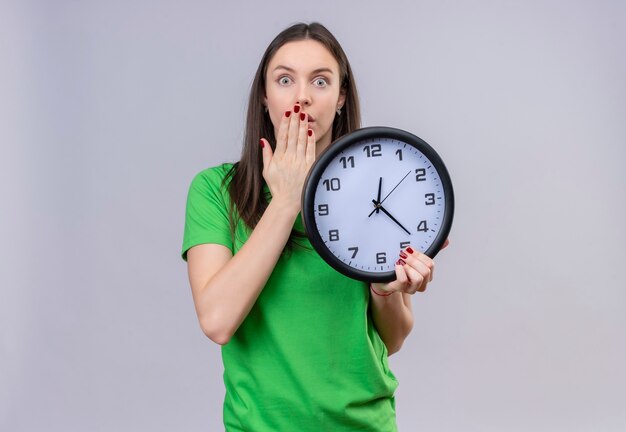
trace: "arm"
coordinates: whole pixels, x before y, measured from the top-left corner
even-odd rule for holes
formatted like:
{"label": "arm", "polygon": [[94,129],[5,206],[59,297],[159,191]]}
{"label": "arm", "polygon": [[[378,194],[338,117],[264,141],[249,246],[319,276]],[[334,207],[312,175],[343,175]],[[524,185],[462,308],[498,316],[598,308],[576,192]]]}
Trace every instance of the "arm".
{"label": "arm", "polygon": [[188,273],[197,315],[203,332],[214,342],[223,345],[228,342],[254,305],[273,269],[287,241],[298,211],[273,199],[248,240],[233,257],[227,247],[216,244],[203,244],[190,248],[187,255],[188,261]]}
{"label": "arm", "polygon": [[372,292],[370,297],[371,301],[372,314],[374,323],[381,337],[387,348],[389,356],[399,351],[404,341],[411,331],[413,326],[413,315],[411,307],[411,295],[401,292],[394,292],[392,295],[382,296]]}
{"label": "arm", "polygon": [[[400,252],[400,258],[395,266],[396,280],[386,284],[376,283],[371,284],[372,290],[381,293],[392,293],[388,295],[379,295],[374,292],[370,295],[374,323],[382,339],[387,347],[389,355],[399,351],[404,341],[411,331],[414,323],[410,296],[416,292],[425,292],[428,283],[432,281],[434,270],[434,261],[423,253],[417,252],[409,247]],[[449,242],[447,239],[441,249],[448,246]]]}
{"label": "arm", "polygon": [[270,189],[273,198],[248,239],[239,251],[233,256],[227,247],[217,244],[202,244],[190,248],[187,254],[189,277],[196,311],[202,330],[211,340],[222,345],[226,344],[239,327],[252,308],[276,264],[287,242],[296,217],[300,209],[300,198],[304,181],[310,167],[315,159],[315,134],[308,135],[308,120],[299,121],[299,117],[286,114],[282,119],[277,136],[276,148],[274,153],[266,140],[261,141],[263,156],[263,175]]}

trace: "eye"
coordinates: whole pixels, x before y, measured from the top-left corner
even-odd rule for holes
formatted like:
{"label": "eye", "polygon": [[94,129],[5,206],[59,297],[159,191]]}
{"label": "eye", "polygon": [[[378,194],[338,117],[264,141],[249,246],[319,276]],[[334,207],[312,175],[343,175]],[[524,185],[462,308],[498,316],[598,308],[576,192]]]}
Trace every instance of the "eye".
{"label": "eye", "polygon": [[320,78],[322,77],[315,79],[314,84],[319,87],[324,87],[328,84],[325,78]]}
{"label": "eye", "polygon": [[291,79],[287,76],[283,76],[279,78],[278,82],[282,85],[288,85],[291,81]]}

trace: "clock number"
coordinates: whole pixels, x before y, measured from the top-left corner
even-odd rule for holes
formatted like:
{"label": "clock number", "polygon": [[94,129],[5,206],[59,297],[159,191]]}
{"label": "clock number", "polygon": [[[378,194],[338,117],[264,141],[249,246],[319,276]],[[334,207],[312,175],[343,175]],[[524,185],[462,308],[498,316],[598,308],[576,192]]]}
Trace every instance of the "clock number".
{"label": "clock number", "polygon": [[426,202],[425,200],[425,205],[431,205],[435,204],[435,194],[433,193],[427,193],[429,194],[425,194]]}
{"label": "clock number", "polygon": [[416,180],[417,182],[424,181],[426,180],[425,175],[426,177],[426,170],[422,168],[418,169],[415,169],[416,176]]}
{"label": "clock number", "polygon": [[329,215],[328,206],[327,204],[321,204],[319,205],[318,206],[318,215],[321,216]]}
{"label": "clock number", "polygon": [[340,179],[338,178],[333,178],[329,180],[327,179],[322,182],[328,191],[333,190],[331,191],[336,191],[340,190]]}
{"label": "clock number", "polygon": [[338,241],[339,239],[339,232],[336,228],[335,230],[330,230],[329,233],[329,240],[332,241]]}
{"label": "clock number", "polygon": [[353,252],[352,257],[350,258],[354,259],[356,256],[358,252],[358,247],[352,247],[348,248],[348,250]]}
{"label": "clock number", "polygon": [[379,144],[372,144],[371,146],[369,145],[364,146],[363,151],[367,152],[367,157],[377,157],[382,156],[381,149],[381,145]]}
{"label": "clock number", "polygon": [[343,165],[343,167],[345,170],[348,166],[349,163],[350,165],[350,167],[353,168],[355,167],[354,158],[354,156],[349,156],[348,158],[344,157],[342,157],[341,156],[340,161]]}
{"label": "clock number", "polygon": [[422,220],[418,225],[417,230],[418,231],[424,232],[428,232],[427,222],[426,220]]}
{"label": "clock number", "polygon": [[402,161],[403,160],[402,153],[402,149],[398,149],[395,153],[397,156],[398,154],[399,161]]}
{"label": "clock number", "polygon": [[384,252],[380,252],[376,254],[376,258],[377,264],[385,264],[386,262],[386,253]]}
{"label": "clock number", "polygon": [[410,244],[410,242],[401,242],[400,245],[400,249],[403,249],[409,246]]}

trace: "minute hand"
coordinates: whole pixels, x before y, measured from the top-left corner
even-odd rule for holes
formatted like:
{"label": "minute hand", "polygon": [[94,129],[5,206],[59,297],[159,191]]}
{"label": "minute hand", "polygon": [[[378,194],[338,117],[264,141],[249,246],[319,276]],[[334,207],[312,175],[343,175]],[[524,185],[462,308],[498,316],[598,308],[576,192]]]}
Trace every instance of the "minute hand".
{"label": "minute hand", "polygon": [[[391,194],[404,180],[411,172],[412,171],[409,171],[388,194],[384,197],[382,201],[379,202],[381,205]],[[369,217],[378,209],[376,208],[367,216]]]}
{"label": "minute hand", "polygon": [[372,201],[378,210],[379,209],[384,213],[390,218],[408,234],[411,235],[411,233],[397,220],[383,207],[382,207],[381,203],[377,202],[376,200],[372,200]]}

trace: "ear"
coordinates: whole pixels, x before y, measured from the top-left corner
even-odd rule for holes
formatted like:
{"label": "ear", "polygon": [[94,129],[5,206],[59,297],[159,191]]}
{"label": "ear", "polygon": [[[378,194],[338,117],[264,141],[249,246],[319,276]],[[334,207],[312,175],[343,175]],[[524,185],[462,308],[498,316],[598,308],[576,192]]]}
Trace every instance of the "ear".
{"label": "ear", "polygon": [[339,98],[337,104],[337,109],[340,109],[344,107],[346,96],[346,92],[345,88],[341,88]]}

